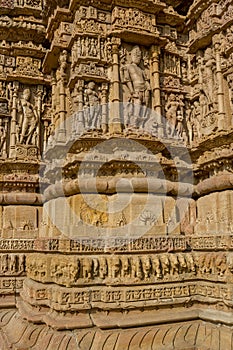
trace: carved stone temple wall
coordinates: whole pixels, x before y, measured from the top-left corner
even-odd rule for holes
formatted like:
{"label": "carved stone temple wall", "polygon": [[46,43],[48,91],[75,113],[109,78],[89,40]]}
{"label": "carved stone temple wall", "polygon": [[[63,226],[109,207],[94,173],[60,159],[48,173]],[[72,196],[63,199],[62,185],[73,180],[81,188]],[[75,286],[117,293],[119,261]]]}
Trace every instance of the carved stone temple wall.
{"label": "carved stone temple wall", "polygon": [[233,349],[233,149],[233,0],[220,0],[0,0],[0,328],[0,350],[149,350],[228,350]]}

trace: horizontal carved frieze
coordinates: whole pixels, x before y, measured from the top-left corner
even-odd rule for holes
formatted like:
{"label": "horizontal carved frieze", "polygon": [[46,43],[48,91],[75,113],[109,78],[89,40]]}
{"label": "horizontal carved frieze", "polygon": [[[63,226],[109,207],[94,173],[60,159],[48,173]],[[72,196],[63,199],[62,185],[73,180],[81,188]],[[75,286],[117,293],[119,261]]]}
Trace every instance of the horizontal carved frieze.
{"label": "horizontal carved frieze", "polygon": [[217,283],[200,281],[196,282],[185,282],[174,284],[159,285],[153,286],[115,287],[108,287],[68,288],[61,287],[53,285],[46,285],[26,279],[24,293],[23,297],[25,301],[31,302],[36,306],[49,305],[54,310],[61,311],[68,307],[74,310],[82,310],[103,306],[105,305],[105,309],[115,309],[134,305],[134,307],[144,307],[170,305],[187,303],[191,301],[194,303],[200,301],[208,300],[210,303],[223,302],[228,306],[232,306],[232,301],[233,291],[232,287]]}
{"label": "horizontal carved frieze", "polygon": [[190,236],[186,237],[178,236],[166,236],[146,237],[135,239],[122,238],[94,239],[83,238],[72,240],[74,239],[48,239],[44,238],[36,239],[8,239],[0,238],[0,251],[4,252],[8,251],[13,252],[39,252],[74,253],[83,255],[98,254],[107,253],[105,254],[136,253],[145,254],[173,252],[181,252],[216,251],[225,252],[233,250],[233,235],[206,235],[200,232],[200,236]]}
{"label": "horizontal carved frieze", "polygon": [[195,253],[177,254],[171,253],[169,254],[125,255],[112,255],[85,257],[77,256],[70,256],[68,257],[60,255],[57,256],[37,254],[27,256],[27,276],[38,282],[59,284],[68,287],[78,285],[93,285],[101,283],[101,285],[117,285],[121,284],[125,285],[150,284],[171,281],[175,282],[190,279],[190,280],[201,279],[218,280],[224,282],[228,281],[233,281],[232,275],[233,271],[233,258],[231,254],[221,253]]}

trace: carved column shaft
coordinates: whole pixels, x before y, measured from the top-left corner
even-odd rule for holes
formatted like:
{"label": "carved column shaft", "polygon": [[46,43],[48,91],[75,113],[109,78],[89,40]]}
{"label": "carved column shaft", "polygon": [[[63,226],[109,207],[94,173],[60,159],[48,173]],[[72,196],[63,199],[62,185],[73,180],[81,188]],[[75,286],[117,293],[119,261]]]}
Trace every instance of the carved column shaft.
{"label": "carved column shaft", "polygon": [[218,126],[219,130],[225,130],[226,126],[226,121],[225,123],[226,116],[224,104],[224,95],[223,80],[223,76],[221,66],[221,58],[219,38],[217,37],[218,38],[214,38],[216,55],[215,54],[216,60],[216,75],[218,86],[217,97],[218,95],[218,116],[219,114],[218,122]]}
{"label": "carved column shaft", "polygon": [[152,99],[152,109],[157,113],[158,117],[159,125],[158,132],[158,136],[161,137],[163,136],[162,118],[161,103],[160,81],[159,63],[159,59],[160,51],[159,47],[154,45],[152,48],[152,77],[151,81],[153,98]]}
{"label": "carved column shaft", "polygon": [[203,81],[202,66],[202,61],[201,52],[199,51],[197,52],[197,56],[198,72],[198,81],[201,87],[203,85]]}
{"label": "carved column shaft", "polygon": [[[56,86],[56,82],[55,73],[53,73],[52,76],[51,84],[52,92],[52,97],[51,101],[52,105],[51,108],[52,106],[52,111],[55,112],[56,110],[55,100],[56,92],[55,93]],[[54,123],[54,121],[52,118],[52,123]]]}
{"label": "carved column shaft", "polygon": [[[40,85],[38,87],[38,110],[37,110],[39,118],[41,116],[42,108],[42,99],[43,91],[43,87],[44,86]],[[39,137],[40,131],[39,133],[40,127],[40,122],[38,119],[38,124],[37,129],[38,135]],[[40,145],[40,139],[38,136],[37,141],[37,147],[41,146]]]}
{"label": "carved column shaft", "polygon": [[17,102],[19,83],[17,82],[13,82],[13,92],[12,109],[12,113],[11,126],[10,145],[10,157],[14,157],[15,155],[16,137],[17,129],[16,131],[17,121]]}
{"label": "carved column shaft", "polygon": [[66,130],[65,126],[66,110],[66,97],[65,84],[64,79],[61,79],[60,82],[59,98],[60,100],[59,123],[58,142],[65,142]]}
{"label": "carved column shaft", "polygon": [[120,105],[119,106],[120,100],[120,84],[119,63],[119,49],[120,39],[116,38],[115,37],[115,41],[112,46],[112,61],[113,59],[112,66],[112,102],[110,110],[109,124],[109,128],[111,133],[120,133],[122,128],[121,126]]}
{"label": "carved column shaft", "polygon": [[78,106],[78,117],[77,124],[78,122],[77,129],[79,131],[81,131],[83,128],[84,110],[83,112],[84,107],[83,94],[84,81],[79,81],[77,90],[78,96],[77,94]]}
{"label": "carved column shaft", "polygon": [[68,57],[67,52],[66,50],[63,50],[60,55],[59,60],[60,65],[59,70],[60,74],[59,89],[59,99],[60,103],[59,118],[59,123],[58,142],[64,143],[66,140],[66,122],[65,122],[67,110],[66,107],[66,84],[67,76],[66,72],[67,68],[67,61]]}
{"label": "carved column shaft", "polygon": [[102,129],[105,134],[107,131],[107,92],[108,88],[107,84],[102,84],[102,115]]}

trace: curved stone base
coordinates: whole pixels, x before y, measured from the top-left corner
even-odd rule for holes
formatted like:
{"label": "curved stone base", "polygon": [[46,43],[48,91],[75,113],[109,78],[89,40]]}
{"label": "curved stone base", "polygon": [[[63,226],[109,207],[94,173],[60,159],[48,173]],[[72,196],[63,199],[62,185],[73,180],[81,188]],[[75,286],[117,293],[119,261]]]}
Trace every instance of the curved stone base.
{"label": "curved stone base", "polygon": [[1,350],[17,349],[50,350],[119,350],[127,349],[128,350],[156,350],[194,350],[198,349],[205,350],[220,350],[225,349],[229,350],[233,349],[232,328],[225,326],[221,326],[199,320],[153,326],[122,329],[103,330],[95,328],[70,331],[56,331],[44,325],[38,325],[27,322],[20,317],[16,310],[5,310],[0,313],[0,338]]}

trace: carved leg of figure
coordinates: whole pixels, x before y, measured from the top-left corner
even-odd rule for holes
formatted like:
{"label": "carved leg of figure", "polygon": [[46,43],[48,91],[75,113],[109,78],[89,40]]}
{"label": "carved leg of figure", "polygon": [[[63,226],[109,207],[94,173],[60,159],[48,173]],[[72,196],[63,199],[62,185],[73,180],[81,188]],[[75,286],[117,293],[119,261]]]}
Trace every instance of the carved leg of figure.
{"label": "carved leg of figure", "polygon": [[125,110],[125,118],[124,116],[125,121],[125,125],[127,128],[131,126],[131,121],[133,114],[133,105],[130,101],[129,103],[127,103]]}
{"label": "carved leg of figure", "polygon": [[94,106],[94,111],[93,115],[92,126],[93,129],[99,129],[100,127],[100,123],[99,118],[100,114],[100,110],[98,106],[96,106],[95,108]]}
{"label": "carved leg of figure", "polygon": [[176,128],[176,120],[177,119],[173,118],[171,120],[171,137],[174,137],[175,136]]}
{"label": "carved leg of figure", "polygon": [[28,145],[30,142],[32,138],[33,134],[35,130],[36,124],[34,123],[32,123],[29,128],[29,131],[28,132],[26,144]]}
{"label": "carved leg of figure", "polygon": [[93,128],[93,124],[95,113],[95,107],[93,106],[91,106],[89,110],[89,120],[88,125],[91,130]]}
{"label": "carved leg of figure", "polygon": [[133,124],[134,124],[133,126],[137,128],[138,126],[139,128],[141,117],[141,107],[142,107],[139,99],[136,99],[134,102],[134,109]]}
{"label": "carved leg of figure", "polygon": [[24,120],[22,127],[20,139],[20,143],[22,143],[25,137],[29,124],[27,120]]}
{"label": "carved leg of figure", "polygon": [[167,137],[171,136],[171,126],[170,121],[168,118],[166,121],[166,133]]}

